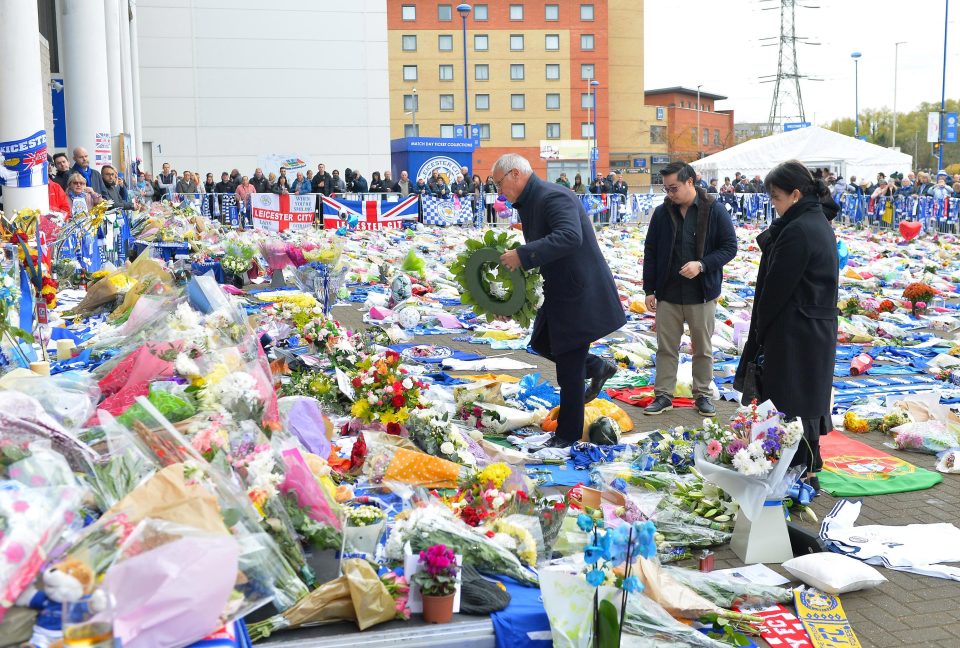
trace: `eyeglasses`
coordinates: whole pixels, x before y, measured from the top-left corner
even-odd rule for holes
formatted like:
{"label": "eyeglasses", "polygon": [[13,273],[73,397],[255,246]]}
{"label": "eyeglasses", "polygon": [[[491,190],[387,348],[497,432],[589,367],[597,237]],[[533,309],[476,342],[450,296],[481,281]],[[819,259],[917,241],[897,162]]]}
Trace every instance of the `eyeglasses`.
{"label": "eyeglasses", "polygon": [[500,180],[498,182],[495,178],[494,180],[494,184],[498,191],[499,191],[500,187],[502,183],[515,169],[511,169],[502,175]]}
{"label": "eyeglasses", "polygon": [[671,195],[675,194],[681,189],[682,185],[673,186],[669,186],[663,185],[662,190],[666,194]]}

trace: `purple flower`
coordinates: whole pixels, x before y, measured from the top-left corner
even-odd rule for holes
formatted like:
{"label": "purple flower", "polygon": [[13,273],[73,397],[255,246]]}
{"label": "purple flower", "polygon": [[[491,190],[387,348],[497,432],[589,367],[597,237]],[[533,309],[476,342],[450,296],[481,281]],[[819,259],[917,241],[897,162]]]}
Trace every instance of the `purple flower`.
{"label": "purple flower", "polygon": [[735,455],[739,450],[746,448],[746,443],[741,439],[735,438],[727,445],[726,449],[726,453],[731,456]]}

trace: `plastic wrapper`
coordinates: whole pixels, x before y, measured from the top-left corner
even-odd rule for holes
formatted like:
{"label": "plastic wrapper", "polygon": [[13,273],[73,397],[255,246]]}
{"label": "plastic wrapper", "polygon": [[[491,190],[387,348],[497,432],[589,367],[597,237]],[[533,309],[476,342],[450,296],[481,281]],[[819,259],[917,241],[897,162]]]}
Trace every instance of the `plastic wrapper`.
{"label": "plastic wrapper", "polygon": [[797,449],[796,445],[783,449],[779,460],[770,472],[763,478],[742,475],[733,469],[712,463],[706,459],[704,444],[698,444],[695,448],[695,466],[706,481],[716,485],[731,496],[738,503],[743,514],[750,520],[757,520],[766,500],[771,499],[782,499],[784,494],[791,484],[782,488],[782,482]]}
{"label": "plastic wrapper", "polygon": [[315,589],[294,606],[283,613],[261,622],[250,625],[248,629],[253,640],[263,639],[280,630],[332,623],[340,621],[355,621],[360,631],[395,618],[396,610],[394,600],[369,563],[358,559],[343,560],[343,575]]}
{"label": "plastic wrapper", "polygon": [[386,556],[392,560],[402,560],[407,544],[414,553],[424,550],[435,544],[444,544],[453,549],[456,554],[463,555],[465,564],[471,564],[481,572],[506,575],[525,583],[537,583],[537,578],[533,573],[522,567],[517,557],[505,548],[491,541],[481,529],[474,529],[455,517],[447,507],[437,504],[430,504],[412,509],[395,520],[386,544]]}
{"label": "plastic wrapper", "polygon": [[640,557],[635,562],[634,568],[636,574],[644,584],[643,594],[662,606],[666,611],[674,617],[695,620],[709,613],[723,613],[721,608],[683,583],[672,577],[672,572],[668,572],[656,562]]}
{"label": "plastic wrapper", "polygon": [[722,573],[714,572],[705,572],[664,565],[662,572],[682,584],[690,588],[719,607],[731,609],[735,606],[752,608],[769,606],[779,603],[788,603],[793,600],[793,590],[780,587],[757,584]]}
{"label": "plastic wrapper", "polygon": [[88,479],[101,510],[108,510],[145,480],[156,472],[157,464],[149,458],[134,441],[128,430],[121,426],[108,413],[100,412],[100,422],[104,437],[104,451],[92,461]]}
{"label": "plastic wrapper", "polygon": [[23,436],[17,441],[11,434],[0,438],[0,521],[2,525],[0,536],[0,556],[5,557],[0,563],[0,622],[8,609],[35,578],[44,564],[49,553],[62,539],[62,533],[75,521],[84,493],[65,459],[43,442],[28,443]]}
{"label": "plastic wrapper", "polygon": [[234,595],[236,584],[244,578],[238,570],[240,547],[234,538],[227,533],[209,533],[164,521],[144,519],[130,534],[119,549],[116,559],[105,574],[101,588],[112,596],[114,636],[132,648],[184,645],[203,638],[232,619],[242,607],[243,597]]}
{"label": "plastic wrapper", "polygon": [[76,430],[82,426],[94,412],[101,397],[99,387],[89,374],[71,371],[53,376],[34,376],[19,378],[11,385],[11,389],[28,395],[37,401],[49,415],[67,430]]}
{"label": "plastic wrapper", "polygon": [[960,474],[960,450],[949,450],[939,454],[936,468],[940,473],[955,474]]}
{"label": "plastic wrapper", "polygon": [[411,448],[398,446],[393,438],[383,434],[367,433],[365,437],[368,449],[363,466],[363,473],[374,483],[381,483],[385,481],[394,481],[410,485],[431,488],[457,488],[464,467],[459,464],[435,457]]}
{"label": "plastic wrapper", "polygon": [[723,648],[729,645],[710,638],[691,627],[676,620],[661,606],[650,598],[642,594],[635,594],[628,598],[624,623],[624,640],[621,645],[648,648],[660,648],[664,646],[686,646],[700,648]]}
{"label": "plastic wrapper", "polygon": [[48,440],[53,449],[66,459],[72,470],[83,473],[89,468],[89,463],[95,456],[95,452],[78,438],[75,434],[62,427],[58,421],[48,414],[40,402],[28,395],[14,391],[0,391],[0,440],[14,442],[31,442],[35,440]]}
{"label": "plastic wrapper", "polygon": [[[554,648],[592,648],[594,644],[594,595],[598,590],[587,583],[583,575],[571,573],[565,569],[554,568],[541,570],[541,598],[550,623]],[[619,609],[623,591],[610,587],[601,586],[599,590],[599,600],[609,600]]]}
{"label": "plastic wrapper", "polygon": [[304,540],[313,547],[319,549],[340,548],[342,541],[342,524],[340,520],[340,507],[327,492],[311,471],[299,450],[294,447],[281,451],[282,460],[285,468],[284,479],[278,487],[284,498],[288,515],[293,526]]}
{"label": "plastic wrapper", "polygon": [[893,440],[883,445],[897,450],[914,451],[929,454],[936,454],[951,449],[960,448],[960,442],[955,434],[949,431],[943,423],[933,420],[921,423],[908,423],[892,429]]}

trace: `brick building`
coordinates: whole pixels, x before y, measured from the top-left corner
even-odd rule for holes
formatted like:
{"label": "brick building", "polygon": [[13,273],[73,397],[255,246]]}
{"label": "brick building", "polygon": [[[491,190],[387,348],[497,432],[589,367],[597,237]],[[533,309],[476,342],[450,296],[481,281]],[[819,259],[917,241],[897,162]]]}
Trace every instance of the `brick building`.
{"label": "brick building", "polygon": [[[651,143],[651,122],[656,123],[656,109],[643,103],[643,5],[633,0],[515,0],[474,3],[466,19],[468,116],[464,109],[463,23],[455,2],[432,0],[391,0],[387,6],[391,139],[411,136],[454,137],[455,129],[466,122],[479,127],[480,148],[474,152],[474,170],[484,178],[493,162],[504,152],[518,152],[529,159],[538,175],[552,179],[564,171],[571,180],[579,172],[588,184],[589,156],[596,119],[597,174],[605,174],[612,166],[630,169],[625,178],[632,187],[649,184],[650,155],[666,153],[666,143]],[[598,82],[591,97],[592,80]]]}
{"label": "brick building", "polygon": [[[664,108],[667,114],[666,143],[669,155],[673,159],[692,161],[715,153],[735,145],[734,122],[734,110],[715,110],[715,103],[728,97],[701,91],[699,95],[699,110],[697,105],[698,95],[697,90],[681,87],[672,87],[645,91],[645,101],[648,106],[656,106]],[[653,170],[657,170],[657,164]]]}

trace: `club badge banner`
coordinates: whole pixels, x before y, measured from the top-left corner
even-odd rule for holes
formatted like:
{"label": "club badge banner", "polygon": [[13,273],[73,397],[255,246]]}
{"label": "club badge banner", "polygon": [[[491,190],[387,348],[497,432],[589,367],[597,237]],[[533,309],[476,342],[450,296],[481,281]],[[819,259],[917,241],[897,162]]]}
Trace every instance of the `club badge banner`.
{"label": "club badge banner", "polygon": [[42,130],[34,134],[19,140],[0,142],[0,185],[24,188],[41,186],[47,183],[48,170],[47,159],[47,139],[46,132]]}
{"label": "club badge banner", "polygon": [[316,215],[317,195],[295,195],[287,194],[281,195],[262,193],[250,195],[251,214],[254,228],[273,232],[293,231],[312,228]]}

